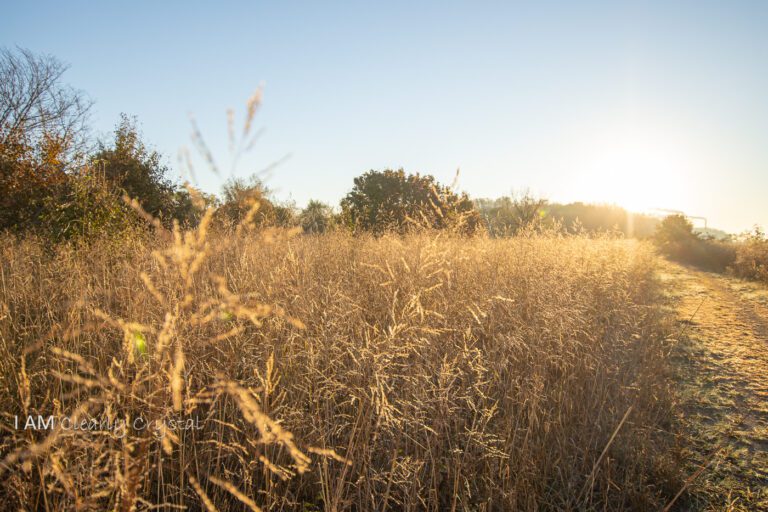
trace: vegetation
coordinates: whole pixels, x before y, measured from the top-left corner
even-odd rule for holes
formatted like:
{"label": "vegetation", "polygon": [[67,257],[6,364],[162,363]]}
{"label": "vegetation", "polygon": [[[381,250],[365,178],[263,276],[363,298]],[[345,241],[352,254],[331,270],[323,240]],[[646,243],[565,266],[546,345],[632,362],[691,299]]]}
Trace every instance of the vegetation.
{"label": "vegetation", "polygon": [[[77,250],[65,244],[48,253],[40,241],[4,238],[1,250],[0,403],[10,423],[16,415],[67,418],[66,425],[85,419],[99,425],[130,425],[126,428],[67,429],[60,421],[52,431],[12,430],[4,437],[1,495],[10,508],[112,510],[154,505],[216,510],[301,509],[357,510],[408,509],[659,509],[679,487],[670,453],[671,396],[666,377],[665,340],[651,250],[639,242],[547,236],[507,239],[437,237],[428,233],[375,237],[338,233],[292,239],[272,229],[209,234],[210,212],[197,231],[127,239],[118,247],[96,243]],[[201,429],[179,430],[168,426],[190,420]],[[129,426],[139,417],[150,429]]]}
{"label": "vegetation", "polygon": [[35,55],[25,50],[1,50],[0,62],[0,158],[0,228],[18,233],[34,231],[53,240],[89,237],[105,232],[116,233],[140,222],[134,212],[124,204],[123,196],[137,199],[144,212],[158,218],[168,226],[175,219],[185,225],[195,225],[203,212],[195,206],[188,190],[167,179],[168,170],[161,162],[161,155],[149,149],[142,141],[135,121],[123,116],[110,143],[100,142],[91,150],[87,133],[87,121],[90,104],[82,93],[59,83],[66,67],[52,57]]}
{"label": "vegetation", "polygon": [[644,239],[652,236],[659,223],[659,219],[647,215],[633,214],[618,206],[578,203],[563,204],[551,203],[528,192],[524,192],[511,196],[505,196],[495,199],[476,199],[475,204],[490,234],[494,236],[508,236],[513,235],[526,228],[560,229],[570,233],[586,232],[591,233],[600,233],[619,232],[626,236]]}
{"label": "vegetation", "polygon": [[544,216],[544,208],[547,203],[546,199],[535,197],[528,192],[512,197],[502,197],[494,200],[484,199],[476,200],[475,204],[491,236],[512,236],[523,230],[542,226],[541,220]]}
{"label": "vegetation", "polygon": [[[143,141],[135,120],[123,115],[111,140],[90,146],[83,127],[89,106],[81,94],[58,83],[64,67],[53,59],[22,51],[2,53],[0,151],[0,404],[5,430],[0,442],[0,497],[8,509],[65,510],[563,510],[649,510],[687,499],[681,468],[676,401],[670,371],[671,318],[662,305],[655,250],[645,239],[655,228],[654,240],[662,253],[675,260],[754,279],[768,277],[768,243],[759,229],[739,243],[700,236],[683,215],[657,220],[605,205],[553,204],[527,193],[475,202],[426,175],[375,169],[356,177],[337,214],[330,205],[311,200],[304,209],[278,201],[260,179],[232,178],[217,198],[171,181],[162,157]],[[251,123],[262,97],[259,89],[249,101],[241,142],[234,141],[234,113],[228,114],[233,161],[252,144]],[[209,165],[216,168],[196,126],[194,142]]]}
{"label": "vegetation", "polygon": [[655,240],[663,254],[676,261],[693,265],[711,271],[724,272],[732,265],[736,258],[736,249],[732,243],[701,237],[693,231],[693,226],[689,220],[682,215],[672,215],[663,219],[655,235]]}
{"label": "vegetation", "polygon": [[444,229],[448,228],[472,234],[480,227],[480,219],[467,195],[454,193],[449,188],[439,184],[430,175],[408,174],[401,170],[370,171],[354,179],[354,187],[341,202],[343,217],[352,229],[372,232],[379,234],[388,231],[405,232],[415,227],[434,229]]}
{"label": "vegetation", "polygon": [[739,277],[759,281],[768,282],[768,241],[760,228],[756,227],[752,232],[742,235],[740,239],[726,238],[718,239],[697,234],[691,223],[683,215],[673,215],[664,219],[658,227],[654,240],[663,254],[673,260],[698,267],[705,270],[723,273],[728,272]]}
{"label": "vegetation", "polygon": [[768,242],[763,231],[756,227],[753,232],[746,235],[742,243],[737,246],[735,261],[733,263],[733,270],[738,276],[762,281],[768,283]]}
{"label": "vegetation", "polygon": [[337,223],[332,208],[328,205],[316,200],[310,200],[305,208],[300,215],[300,223],[302,228],[305,233],[311,233],[316,234],[329,232],[335,229]]}
{"label": "vegetation", "polygon": [[567,229],[573,231],[583,230],[589,232],[606,232],[617,231],[628,237],[634,237],[642,239],[650,238],[654,233],[659,223],[659,219],[652,216],[629,212],[623,208],[613,205],[600,205],[578,203],[567,204],[551,204],[546,210],[546,217],[559,222]]}
{"label": "vegetation", "polygon": [[71,164],[83,161],[85,142],[85,125],[90,105],[81,93],[61,84],[60,79],[66,68],[53,57],[39,57],[25,50],[12,51],[3,49],[0,53],[0,148],[0,229],[25,229],[41,226],[43,212],[49,203],[49,198],[57,195],[67,180],[66,169]]}

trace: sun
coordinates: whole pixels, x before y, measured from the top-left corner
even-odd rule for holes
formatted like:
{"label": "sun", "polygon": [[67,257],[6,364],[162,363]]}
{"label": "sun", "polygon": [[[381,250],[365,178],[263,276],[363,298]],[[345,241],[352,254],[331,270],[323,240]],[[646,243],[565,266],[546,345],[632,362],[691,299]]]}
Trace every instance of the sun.
{"label": "sun", "polygon": [[658,208],[680,207],[684,203],[686,192],[692,186],[689,177],[690,162],[683,149],[671,141],[641,133],[624,133],[601,136],[582,149],[582,158],[578,168],[579,187],[583,195],[591,202],[616,204],[634,212],[643,212]]}

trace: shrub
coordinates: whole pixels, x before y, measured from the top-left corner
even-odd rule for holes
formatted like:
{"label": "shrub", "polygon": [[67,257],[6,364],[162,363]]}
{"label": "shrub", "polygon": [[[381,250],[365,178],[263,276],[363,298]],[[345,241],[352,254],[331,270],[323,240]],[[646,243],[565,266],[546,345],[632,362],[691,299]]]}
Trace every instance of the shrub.
{"label": "shrub", "polygon": [[86,166],[77,174],[68,176],[67,180],[61,185],[59,193],[46,199],[44,211],[41,216],[44,228],[37,231],[51,241],[60,241],[77,239],[85,241],[103,237],[121,237],[127,229],[144,227],[145,223],[124,201],[117,190],[93,166]]}
{"label": "shrub", "polygon": [[302,229],[306,233],[324,233],[333,229],[335,225],[335,219],[333,209],[328,205],[316,200],[310,200],[307,205],[302,211],[299,218]]}
{"label": "shrub", "polygon": [[736,261],[736,249],[733,243],[706,238],[702,238],[694,232],[692,223],[682,215],[672,215],[663,219],[656,231],[654,239],[661,252],[671,259],[683,263],[692,265],[709,271],[724,272]]}
{"label": "shrub", "polygon": [[768,242],[763,231],[760,228],[756,227],[753,232],[748,234],[742,242],[737,247],[736,256],[733,268],[736,275],[747,278],[768,282]]}
{"label": "shrub", "polygon": [[248,179],[236,178],[230,179],[223,187],[223,198],[220,206],[216,211],[214,217],[214,227],[248,226],[252,228],[262,228],[267,226],[288,228],[295,227],[299,224],[299,218],[296,206],[291,202],[277,202],[272,199],[270,190],[257,177],[253,176]]}

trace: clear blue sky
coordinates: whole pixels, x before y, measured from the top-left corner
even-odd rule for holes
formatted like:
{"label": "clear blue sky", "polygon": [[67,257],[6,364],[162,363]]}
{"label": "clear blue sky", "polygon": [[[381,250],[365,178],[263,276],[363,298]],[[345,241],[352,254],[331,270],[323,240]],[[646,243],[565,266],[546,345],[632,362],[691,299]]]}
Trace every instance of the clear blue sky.
{"label": "clear blue sky", "polygon": [[[352,184],[352,178],[367,170],[391,167],[432,174],[447,183],[461,167],[460,187],[475,197],[494,197],[525,187],[557,201],[608,201],[636,208],[670,208],[708,217],[710,224],[736,232],[768,221],[768,2],[570,2],[250,2],[71,2],[16,2],[4,6],[0,24],[0,46],[17,45],[56,56],[70,65],[65,81],[87,92],[96,101],[93,122],[96,133],[108,134],[122,112],[138,116],[145,138],[164,154],[175,169],[178,147],[190,144],[188,113],[193,112],[222,166],[227,158],[225,109],[235,106],[242,113],[245,100],[260,82],[265,82],[265,103],[256,124],[267,129],[251,155],[240,164],[238,174],[246,175],[289,153],[293,156],[272,172],[268,182],[280,198],[293,198],[300,206],[312,197],[336,204]],[[221,181],[207,175],[198,184],[215,192]]]}

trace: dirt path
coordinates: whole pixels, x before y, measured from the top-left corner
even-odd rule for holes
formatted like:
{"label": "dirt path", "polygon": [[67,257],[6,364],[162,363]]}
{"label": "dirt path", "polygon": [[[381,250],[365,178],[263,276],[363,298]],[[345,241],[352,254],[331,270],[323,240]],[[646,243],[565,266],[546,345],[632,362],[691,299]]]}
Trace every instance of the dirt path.
{"label": "dirt path", "polygon": [[680,385],[685,425],[691,444],[687,454],[691,470],[709,464],[693,485],[697,496],[693,509],[730,510],[768,510],[768,289],[735,279],[665,263],[661,278],[668,283],[679,326],[680,341],[673,355]]}

